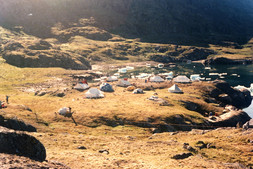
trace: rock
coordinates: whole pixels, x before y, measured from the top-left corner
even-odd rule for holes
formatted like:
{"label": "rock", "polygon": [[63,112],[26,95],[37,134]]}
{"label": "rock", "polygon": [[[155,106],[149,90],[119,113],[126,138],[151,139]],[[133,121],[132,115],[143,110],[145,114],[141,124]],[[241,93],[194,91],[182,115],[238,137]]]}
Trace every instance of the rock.
{"label": "rock", "polygon": [[249,128],[253,128],[253,119],[250,119],[250,120],[243,124],[242,128],[247,130]]}
{"label": "rock", "polygon": [[41,40],[35,43],[35,44],[28,47],[29,49],[34,50],[48,50],[53,47],[52,46],[49,42],[48,42],[44,40]]}
{"label": "rock", "polygon": [[193,156],[193,154],[191,153],[180,153],[182,154],[177,154],[171,157],[173,159],[183,159],[187,158],[191,156]]}
{"label": "rock", "polygon": [[8,129],[4,127],[0,127],[0,153],[14,154],[31,158],[32,159],[40,161],[44,161],[46,158],[46,152],[45,148],[41,142],[39,141],[34,137],[26,134],[22,132],[16,132],[13,130]]}
{"label": "rock", "polygon": [[29,124],[26,124],[26,123],[15,118],[11,119],[6,119],[2,116],[0,114],[0,126],[1,126],[11,129],[22,131],[35,132],[37,131],[35,127]]}
{"label": "rock", "polygon": [[84,146],[80,146],[76,148],[78,149],[82,149],[83,150],[88,149]]}
{"label": "rock", "polygon": [[214,98],[223,106],[227,105],[227,104],[235,106],[237,108],[241,109],[247,107],[251,104],[252,99],[249,91],[247,90],[243,90],[241,91],[233,88],[225,81],[220,80],[216,80],[212,82],[215,86],[216,87],[208,91],[210,96]]}
{"label": "rock", "polygon": [[41,162],[32,160],[26,157],[19,156],[15,155],[0,153],[0,163],[1,169],[11,169],[9,168],[16,169],[26,169],[30,168],[35,169],[70,169],[69,167],[61,163],[54,161],[47,161]]}
{"label": "rock", "polygon": [[198,141],[195,146],[196,147],[200,149],[207,148],[207,144],[202,141]]}
{"label": "rock", "polygon": [[109,154],[109,151],[107,150],[99,150],[99,153]]}
{"label": "rock", "polygon": [[43,96],[47,94],[47,92],[45,91],[41,91],[37,93],[36,91],[35,95],[39,96]]}
{"label": "rock", "polygon": [[195,149],[188,144],[190,143],[184,143],[183,146],[183,148],[191,152],[194,152],[195,154],[196,150],[197,149]]}
{"label": "rock", "polygon": [[247,113],[241,110],[232,110],[230,111],[219,116],[220,117],[215,117],[215,119],[211,119],[209,118],[208,120],[211,125],[219,127],[236,127],[237,123],[245,124],[245,123],[251,119]]}

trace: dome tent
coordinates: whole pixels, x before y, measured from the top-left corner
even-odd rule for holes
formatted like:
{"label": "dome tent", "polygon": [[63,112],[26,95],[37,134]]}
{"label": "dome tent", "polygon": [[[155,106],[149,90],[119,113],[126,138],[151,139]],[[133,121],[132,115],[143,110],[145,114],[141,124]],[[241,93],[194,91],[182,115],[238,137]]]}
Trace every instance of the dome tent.
{"label": "dome tent", "polygon": [[186,76],[181,76],[183,75],[179,76],[178,76],[173,79],[174,82],[179,83],[189,83],[192,81]]}
{"label": "dome tent", "polygon": [[85,90],[89,88],[89,85],[88,84],[80,83],[82,82],[78,83],[74,86],[74,89],[81,91]]}
{"label": "dome tent", "polygon": [[182,94],[184,92],[175,84],[167,90],[170,92],[173,93],[178,93]]}
{"label": "dome tent", "polygon": [[136,94],[143,94],[144,93],[142,89],[138,88],[134,90],[133,93]]}
{"label": "dome tent", "polygon": [[96,88],[90,88],[85,94],[86,98],[92,99],[93,98],[103,98],[104,96],[103,92],[102,92]]}
{"label": "dome tent", "polygon": [[150,82],[164,82],[164,78],[163,80],[160,76],[154,76],[150,78]]}
{"label": "dome tent", "polygon": [[102,83],[100,86],[100,90],[106,92],[114,92],[114,90],[110,84],[108,83]]}

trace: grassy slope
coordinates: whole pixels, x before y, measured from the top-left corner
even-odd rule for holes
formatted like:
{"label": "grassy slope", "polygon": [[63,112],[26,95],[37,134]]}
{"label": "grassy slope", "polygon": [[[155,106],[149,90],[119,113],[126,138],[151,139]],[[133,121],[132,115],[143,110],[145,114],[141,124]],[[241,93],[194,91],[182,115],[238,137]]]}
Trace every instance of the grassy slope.
{"label": "grassy slope", "polygon": [[[189,100],[197,102],[201,102],[202,95],[199,92],[199,84],[191,85],[180,85],[186,94],[180,95],[168,93],[166,89],[157,89],[158,96],[166,99],[175,106],[169,107],[162,107],[146,99],[154,93],[154,91],[148,91],[143,95],[135,95],[129,92],[123,92],[124,88],[117,87],[115,93],[106,93],[106,97],[102,99],[91,100],[83,99],[84,93],[72,90],[68,91],[64,98],[54,97],[48,95],[40,97],[34,95],[34,93],[21,92],[19,87],[29,87],[35,85],[40,85],[48,81],[53,82],[56,78],[60,78],[70,80],[66,75],[77,71],[66,70],[58,68],[17,68],[1,62],[0,71],[4,72],[0,77],[1,82],[0,89],[0,98],[3,100],[6,94],[10,95],[10,104],[8,108],[1,111],[1,114],[8,117],[17,117],[32,124],[38,128],[38,133],[32,133],[35,137],[42,141],[47,150],[47,160],[55,160],[66,164],[73,168],[128,168],[228,168],[223,162],[238,162],[248,165],[253,165],[250,159],[252,155],[252,144],[248,142],[252,137],[252,132],[244,135],[241,130],[227,129],[212,131],[202,135],[201,132],[181,132],[175,135],[168,133],[158,134],[152,135],[148,129],[128,125],[113,127],[102,125],[105,122],[101,120],[101,116],[106,117],[111,120],[115,120],[115,117],[124,119],[124,118],[138,122],[145,121],[149,118],[156,119],[156,123],[163,123],[164,118],[172,116],[176,114],[181,114],[193,121],[197,122],[201,122],[203,117],[199,114],[188,110],[179,104],[178,100]],[[204,149],[200,150],[194,156],[187,159],[177,161],[169,158],[177,153],[185,152],[182,147],[183,142],[188,142],[193,147],[196,142],[200,140],[214,144],[217,149]],[[72,106],[76,112],[74,116],[79,125],[75,126],[71,120],[63,117],[55,118],[54,112],[64,106]],[[108,149],[110,153],[109,155],[97,153],[102,149]],[[32,109],[32,113],[17,105],[25,105]],[[88,150],[80,150],[76,148],[81,145],[85,146]],[[210,109],[215,109],[210,105],[206,105],[202,104]],[[87,127],[89,126],[100,126],[95,128]]]}

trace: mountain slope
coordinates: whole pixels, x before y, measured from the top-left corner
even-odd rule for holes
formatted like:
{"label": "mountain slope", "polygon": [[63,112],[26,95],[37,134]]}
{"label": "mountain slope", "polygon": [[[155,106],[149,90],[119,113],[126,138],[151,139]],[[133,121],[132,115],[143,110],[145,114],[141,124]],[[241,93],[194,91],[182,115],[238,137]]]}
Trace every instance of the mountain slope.
{"label": "mountain slope", "polygon": [[10,1],[0,0],[0,25],[11,29],[13,26],[20,25],[24,27],[25,32],[41,37],[51,37],[51,28],[55,23],[60,22],[66,26],[70,26],[72,22],[76,22],[81,18],[87,18],[94,17],[97,27],[115,34],[118,34],[126,38],[141,38],[142,41],[169,43],[206,45],[210,43],[215,44],[222,44],[222,41],[230,41],[238,43],[245,43],[253,36],[253,11],[253,2],[249,0],[240,1],[236,0],[210,0],[206,1],[198,0],[116,0],[106,0],[102,1],[98,0],[14,0]]}

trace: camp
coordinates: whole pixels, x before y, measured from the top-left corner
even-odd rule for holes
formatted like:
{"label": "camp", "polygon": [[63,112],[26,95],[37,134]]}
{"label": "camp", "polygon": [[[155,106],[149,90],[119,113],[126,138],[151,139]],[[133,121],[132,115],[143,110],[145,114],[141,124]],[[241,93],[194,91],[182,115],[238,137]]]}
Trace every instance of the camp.
{"label": "camp", "polygon": [[93,98],[103,98],[104,96],[103,92],[102,92],[96,88],[90,88],[85,94],[86,98],[92,99]]}
{"label": "camp", "polygon": [[85,90],[89,88],[89,85],[88,84],[78,83],[74,86],[74,89],[81,91]]}
{"label": "camp", "polygon": [[126,87],[131,85],[129,81],[126,80],[128,79],[121,79],[117,85],[117,86]]}
{"label": "camp", "polygon": [[114,90],[110,84],[108,83],[102,83],[100,86],[100,90],[106,92],[114,92]]}
{"label": "camp", "polygon": [[191,82],[189,78],[186,76],[180,76],[182,75],[175,77],[173,80],[174,82],[179,83],[190,83]]}
{"label": "camp", "polygon": [[136,94],[143,94],[144,93],[142,89],[138,88],[134,90],[133,93]]}
{"label": "camp", "polygon": [[164,82],[164,78],[163,80],[160,76],[154,76],[150,78],[150,82]]}
{"label": "camp", "polygon": [[107,78],[107,82],[118,81],[118,78],[115,76],[111,76]]}
{"label": "camp", "polygon": [[172,93],[177,93],[181,94],[184,92],[175,84],[167,90]]}

